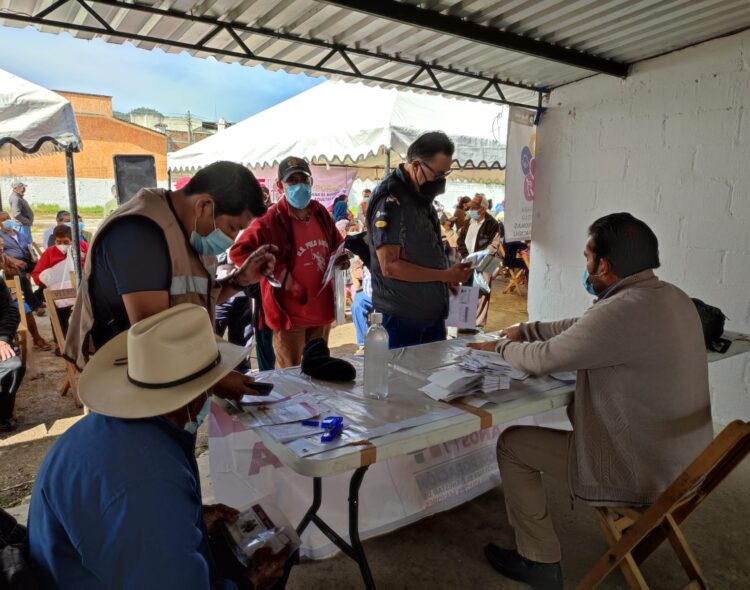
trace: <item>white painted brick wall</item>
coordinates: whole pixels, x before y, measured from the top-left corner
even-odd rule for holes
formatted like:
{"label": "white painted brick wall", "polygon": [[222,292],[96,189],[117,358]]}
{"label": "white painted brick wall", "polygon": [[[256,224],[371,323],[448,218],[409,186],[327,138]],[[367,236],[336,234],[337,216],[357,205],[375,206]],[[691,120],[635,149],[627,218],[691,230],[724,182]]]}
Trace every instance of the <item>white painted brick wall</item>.
{"label": "white painted brick wall", "polygon": [[[531,319],[549,319],[578,315],[591,303],[580,282],[585,262],[582,253],[587,226],[596,218],[615,211],[628,211],[648,222],[659,237],[662,263],[659,276],[682,287],[686,292],[721,308],[729,318],[728,329],[750,333],[750,71],[750,30],[637,64],[627,81],[598,76],[555,90],[538,132],[537,198],[535,203],[529,305]],[[711,365],[710,375],[715,421],[722,424],[737,418],[750,419],[750,358],[739,357]]]}

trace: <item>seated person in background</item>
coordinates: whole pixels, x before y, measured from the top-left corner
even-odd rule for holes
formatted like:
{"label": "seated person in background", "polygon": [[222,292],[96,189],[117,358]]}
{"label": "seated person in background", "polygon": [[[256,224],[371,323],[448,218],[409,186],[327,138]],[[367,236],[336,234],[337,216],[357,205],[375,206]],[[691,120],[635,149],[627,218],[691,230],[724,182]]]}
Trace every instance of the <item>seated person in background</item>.
{"label": "seated person in background", "polygon": [[0,278],[0,432],[9,432],[17,429],[17,424],[13,416],[15,398],[25,372],[25,368],[13,345],[20,321],[20,317],[18,307],[13,305],[10,292],[4,280]]}
{"label": "seated person in background", "polygon": [[[54,245],[45,250],[36,265],[32,274],[32,278],[40,287],[44,288],[49,287],[42,282],[40,275],[43,271],[51,268],[65,261],[68,255],[68,251],[72,244],[72,231],[70,227],[64,224],[56,227],[53,232]],[[64,307],[57,310],[59,320],[62,328],[63,334],[67,334],[68,323],[72,308],[68,307]],[[88,251],[88,244],[81,239],[80,241],[81,259],[81,265],[85,262],[86,255]],[[63,276],[63,283],[70,283],[68,276]],[[57,288],[59,285],[48,285],[53,288]]]}
{"label": "seated person in background", "polygon": [[[34,483],[28,519],[29,556],[43,588],[160,588],[236,588],[217,567],[210,546],[221,532],[216,526],[220,520],[236,520],[238,512],[224,505],[202,506],[201,490],[195,454],[196,432],[210,410],[209,390],[250,352],[245,348],[216,340],[207,309],[191,304],[180,304],[148,317],[103,345],[86,365],[78,383],[80,398],[91,411],[60,437],[45,458]],[[239,583],[265,589],[283,575],[286,556],[283,552],[268,561],[241,570]]]}
{"label": "seated person in background", "polygon": [[2,227],[0,233],[4,246],[5,254],[17,269],[20,277],[25,299],[30,308],[39,315],[45,315],[42,303],[33,291],[29,277],[34,268],[34,263],[31,256],[31,242],[29,238],[17,231],[17,223],[11,219],[8,213],[0,210],[0,223]]}
{"label": "seated person in background", "polygon": [[[40,274],[45,270],[53,267],[67,258],[68,252],[72,244],[72,231],[70,227],[66,225],[61,225],[56,227],[53,233],[54,241],[52,247],[45,250],[36,265],[31,275],[35,282],[43,288],[48,287],[40,280]],[[84,264],[88,248],[87,243],[81,239],[80,241],[81,259],[81,263]]]}
{"label": "seated person in background", "polygon": [[[43,351],[49,351],[52,347],[40,334],[31,308],[25,299],[27,291],[30,291],[30,285],[28,289],[23,288],[24,281],[21,277],[19,269],[16,265],[18,261],[4,254],[4,245],[0,240],[0,268],[3,272],[5,279],[11,282],[17,275],[21,279],[22,289],[24,296],[24,308],[23,312],[25,315],[29,333],[31,334],[33,343],[36,348]],[[18,310],[18,302],[14,299],[11,304]],[[28,276],[25,281],[28,283]]]}
{"label": "seated person in background", "polygon": [[79,238],[87,243],[91,243],[93,237],[93,233],[85,230],[85,225],[82,217],[79,214],[78,218],[79,226]]}
{"label": "seated person in background", "polygon": [[713,437],[708,380],[707,360],[701,321],[692,300],[676,286],[659,280],[652,270],[659,267],[658,240],[648,225],[625,212],[601,217],[590,226],[585,249],[584,289],[597,299],[580,318],[522,324],[503,330],[504,340],[469,346],[499,352],[513,368],[537,375],[574,370],[578,372],[573,406],[569,409],[574,431],[528,426],[508,427],[499,438],[497,454],[509,520],[515,531],[516,550],[502,549],[491,543],[484,548],[487,559],[502,575],[541,588],[563,588],[560,547],[547,505],[541,474],[570,483],[570,495],[592,505],[650,505],[709,443]]}
{"label": "seated person in background", "polygon": [[52,235],[53,230],[58,226],[70,223],[71,219],[70,212],[63,210],[61,210],[56,213],[56,224],[47,228],[43,233],[41,244],[42,248],[48,248],[54,245],[54,238]]}

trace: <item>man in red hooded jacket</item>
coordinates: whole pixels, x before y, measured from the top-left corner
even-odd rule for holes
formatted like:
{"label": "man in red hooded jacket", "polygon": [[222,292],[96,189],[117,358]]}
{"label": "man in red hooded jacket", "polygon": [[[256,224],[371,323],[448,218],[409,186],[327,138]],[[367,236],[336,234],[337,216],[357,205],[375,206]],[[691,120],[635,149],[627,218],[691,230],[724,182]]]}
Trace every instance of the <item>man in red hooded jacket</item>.
{"label": "man in red hooded jacket", "polygon": [[[305,344],[315,338],[321,337],[327,340],[331,324],[334,320],[334,298],[332,284],[323,287],[323,279],[330,258],[342,240],[328,211],[319,202],[312,200],[312,175],[308,164],[300,158],[288,157],[279,164],[277,190],[285,195],[279,202],[269,208],[265,215],[255,220],[230,251],[230,257],[236,265],[241,265],[246,258],[262,244],[272,244],[278,248],[274,274],[283,287],[275,288],[265,279],[261,284],[261,294],[264,313],[263,323],[273,331],[273,343],[277,368],[300,365]],[[348,267],[348,258],[344,254],[338,264],[340,268]]]}

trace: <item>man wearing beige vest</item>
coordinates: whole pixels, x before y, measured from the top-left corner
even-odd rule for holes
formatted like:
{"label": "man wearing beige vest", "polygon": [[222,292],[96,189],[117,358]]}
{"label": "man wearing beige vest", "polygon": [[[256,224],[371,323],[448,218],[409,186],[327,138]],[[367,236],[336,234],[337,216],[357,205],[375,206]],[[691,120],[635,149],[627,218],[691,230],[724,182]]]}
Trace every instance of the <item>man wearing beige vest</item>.
{"label": "man wearing beige vest", "polygon": [[[207,309],[213,318],[215,306],[273,270],[274,258],[267,247],[260,248],[240,273],[231,275],[228,282],[220,285],[215,281],[216,257],[232,246],[238,233],[266,211],[259,183],[246,167],[230,162],[217,162],[202,169],[180,190],[144,189],[112,213],[99,229],[90,246],[78,299],[72,315],[64,355],[82,369],[93,352],[134,323],[181,303],[194,303]],[[214,391],[217,395],[237,399],[249,392],[252,379],[233,371],[216,384]]]}
{"label": "man wearing beige vest", "polygon": [[515,532],[517,550],[502,549],[492,543],[485,547],[485,556],[502,575],[541,588],[562,588],[561,550],[547,505],[541,474],[568,482],[570,496],[592,505],[647,505],[653,502],[713,438],[706,358],[701,322],[690,298],[675,286],[658,279],[652,270],[659,267],[658,242],[650,227],[626,212],[603,217],[591,225],[585,248],[584,288],[596,297],[594,304],[579,318],[546,323],[532,322],[505,329],[499,343],[481,343],[473,347],[498,351],[513,368],[538,375],[577,370],[576,392],[570,412],[574,431],[525,426],[508,428],[498,440],[498,460],[509,520]]}

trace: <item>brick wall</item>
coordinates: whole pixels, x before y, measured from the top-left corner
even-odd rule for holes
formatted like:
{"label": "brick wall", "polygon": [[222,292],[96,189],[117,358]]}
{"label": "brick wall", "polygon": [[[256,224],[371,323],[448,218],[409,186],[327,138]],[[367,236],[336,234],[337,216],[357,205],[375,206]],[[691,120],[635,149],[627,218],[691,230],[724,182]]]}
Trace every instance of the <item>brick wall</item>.
{"label": "brick wall", "polygon": [[76,114],[98,114],[112,117],[113,113],[112,102],[112,97],[108,96],[79,93],[64,91],[55,91],[70,102]]}
{"label": "brick wall", "polygon": [[[81,178],[100,179],[112,178],[114,173],[112,156],[116,154],[152,154],[155,158],[158,180],[166,180],[166,136],[113,118],[97,115],[77,115],[78,126],[83,140],[83,150],[75,156],[75,168],[76,176]],[[64,154],[57,153],[46,156],[0,161],[0,176],[49,177],[65,177],[66,173]]]}
{"label": "brick wall", "polygon": [[[628,80],[596,76],[554,91],[538,132],[537,189],[534,210],[532,263],[528,312],[533,319],[548,319],[579,314],[591,303],[580,282],[585,260],[582,253],[588,224],[597,217],[616,211],[628,211],[646,221],[659,236],[662,265],[659,276],[680,286],[686,292],[721,308],[730,319],[727,328],[750,333],[750,111],[750,32],[744,32],[637,64]],[[722,424],[736,418],[750,419],[750,359],[738,357],[711,365],[710,375],[715,420]]]}

